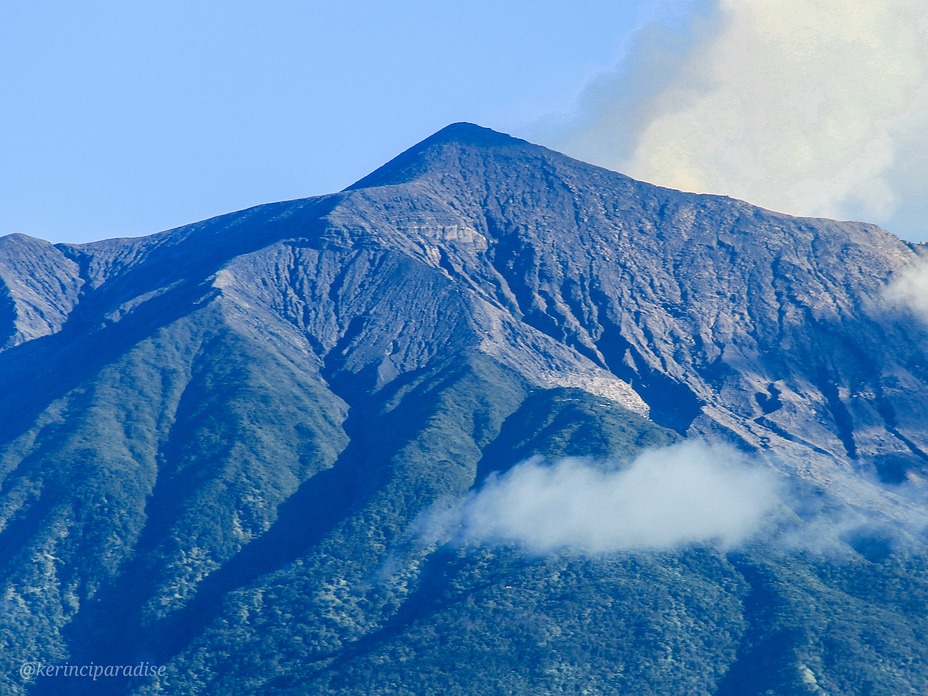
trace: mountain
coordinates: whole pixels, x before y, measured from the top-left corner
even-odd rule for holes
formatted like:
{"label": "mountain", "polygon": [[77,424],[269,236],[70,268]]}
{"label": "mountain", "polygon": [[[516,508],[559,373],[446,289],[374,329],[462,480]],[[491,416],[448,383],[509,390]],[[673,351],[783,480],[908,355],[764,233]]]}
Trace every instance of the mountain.
{"label": "mountain", "polygon": [[[928,472],[928,329],[885,297],[886,283],[927,253],[872,225],[790,217],[723,197],[696,195],[655,187],[475,125],[455,124],[430,137],[339,194],[255,207],[145,238],[55,245],[16,234],[0,239],[0,557],[2,684],[4,693],[478,693],[896,694],[928,692],[928,587],[923,480]],[[516,543],[469,543],[421,531],[430,514],[510,474],[526,458],[588,457],[608,469],[685,440],[724,443],[775,475],[789,490],[779,507],[791,524],[830,536],[827,548],[769,537],[729,546],[708,542],[598,553],[568,548],[529,554]],[[148,664],[165,668],[151,678],[21,677],[21,664],[84,665]]]}

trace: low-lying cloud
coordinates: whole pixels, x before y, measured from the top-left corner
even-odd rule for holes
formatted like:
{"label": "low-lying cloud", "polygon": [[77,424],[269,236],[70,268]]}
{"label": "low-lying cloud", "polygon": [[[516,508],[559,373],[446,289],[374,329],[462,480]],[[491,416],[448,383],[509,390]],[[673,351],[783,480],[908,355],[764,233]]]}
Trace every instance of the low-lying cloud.
{"label": "low-lying cloud", "polygon": [[661,17],[638,31],[614,72],[600,77],[588,87],[576,117],[552,144],[566,152],[650,182],[690,191],[727,194],[788,213],[869,220],[916,240],[925,238],[928,201],[922,194],[928,150],[928,5],[921,0],[879,0],[863,3],[846,0],[695,0],[677,5],[678,15]]}
{"label": "low-lying cloud", "polygon": [[928,324],[928,259],[920,259],[900,272],[888,285],[886,291],[886,297],[894,304],[907,308]]}
{"label": "low-lying cloud", "polygon": [[779,502],[780,478],[770,469],[756,466],[731,447],[688,442],[670,447],[645,451],[626,467],[618,468],[572,457],[548,464],[537,458],[523,462],[502,475],[490,477],[482,488],[443,512],[432,511],[427,519],[433,533],[460,543],[514,544],[535,555],[571,549],[593,554],[632,550],[660,550],[695,544],[714,544],[726,549],[737,546],[759,532],[771,518]]}

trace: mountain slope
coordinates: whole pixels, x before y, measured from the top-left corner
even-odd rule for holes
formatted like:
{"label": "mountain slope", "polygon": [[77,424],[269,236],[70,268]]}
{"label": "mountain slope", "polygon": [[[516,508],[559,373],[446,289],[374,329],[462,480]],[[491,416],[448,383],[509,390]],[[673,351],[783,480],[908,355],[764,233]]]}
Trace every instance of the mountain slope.
{"label": "mountain slope", "polygon": [[[409,188],[434,200],[452,201],[477,234],[486,237],[486,253],[474,254],[469,244],[450,240],[438,246],[450,275],[459,269],[464,282],[493,290],[494,300],[529,324],[638,385],[659,420],[678,430],[708,431],[722,425],[754,444],[783,430],[795,440],[803,436],[783,424],[801,420],[809,442],[825,443],[828,454],[851,460],[889,446],[924,459],[924,404],[912,404],[906,395],[920,390],[924,377],[924,345],[907,334],[912,327],[893,320],[880,296],[887,278],[915,256],[910,246],[873,225],[791,218],[723,198],[683,194],[645,185],[526,144],[487,137],[467,125],[446,130],[359,183],[380,185],[351,208],[351,216],[371,216],[371,208],[392,213],[390,200]],[[868,442],[866,432],[874,421],[903,435],[893,443]],[[885,372],[900,380],[880,381]]]}
{"label": "mountain slope", "polygon": [[[58,246],[18,236],[0,239],[0,334],[0,526],[4,689],[13,693],[109,692],[522,693],[592,690],[603,693],[832,693],[870,684],[874,694],[925,689],[924,611],[928,597],[922,541],[909,534],[905,549],[884,541],[879,526],[924,519],[917,484],[928,463],[928,335],[883,300],[885,283],[918,255],[914,247],[871,225],[787,217],[729,199],[663,190],[477,126],[457,124],[437,133],[340,194],[255,208],[141,239]],[[643,448],[664,446],[685,437],[721,440],[755,453],[823,506],[866,512],[868,523],[848,530],[841,551],[825,556],[763,544],[733,551],[707,546],[591,557],[564,552],[533,559],[510,547],[469,547],[419,537],[419,514],[534,455],[630,459]],[[128,664],[144,659],[167,667],[161,680],[19,679],[21,662]]]}

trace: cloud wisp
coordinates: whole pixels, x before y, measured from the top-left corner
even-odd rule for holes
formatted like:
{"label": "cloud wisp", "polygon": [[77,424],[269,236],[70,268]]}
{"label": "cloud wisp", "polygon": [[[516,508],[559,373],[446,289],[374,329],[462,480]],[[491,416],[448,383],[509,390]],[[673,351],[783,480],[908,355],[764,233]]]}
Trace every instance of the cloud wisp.
{"label": "cloud wisp", "polygon": [[688,12],[669,21],[664,17],[639,30],[615,71],[594,81],[587,89],[578,114],[553,144],[569,153],[650,182],[696,192],[726,194],[787,213],[875,221],[915,240],[925,238],[928,203],[921,193],[928,159],[928,6],[921,0],[876,0],[864,4],[843,0],[698,0],[686,4]]}
{"label": "cloud wisp", "polygon": [[538,457],[521,463],[504,474],[489,478],[483,487],[447,509],[430,511],[422,524],[434,538],[446,538],[462,544],[513,544],[534,555],[569,550],[593,554],[638,550],[661,550],[696,544],[713,544],[726,549],[743,544],[769,522],[780,500],[780,479],[772,470],[755,466],[730,447],[687,442],[669,447],[646,451],[624,468],[609,467],[586,460],[567,458],[548,465]]}
{"label": "cloud wisp", "polygon": [[928,325],[928,258],[922,258],[904,269],[887,286],[885,294],[887,299],[893,304],[907,308]]}

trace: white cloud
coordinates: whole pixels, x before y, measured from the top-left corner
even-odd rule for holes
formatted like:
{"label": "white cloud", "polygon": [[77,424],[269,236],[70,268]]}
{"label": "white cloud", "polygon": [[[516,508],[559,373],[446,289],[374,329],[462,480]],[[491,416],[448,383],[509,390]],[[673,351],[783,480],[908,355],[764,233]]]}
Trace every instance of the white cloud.
{"label": "white cloud", "polygon": [[451,538],[461,543],[510,543],[536,555],[561,550],[576,550],[593,554],[642,549],[671,549],[682,545],[712,543],[728,549],[743,542],[762,529],[779,502],[779,479],[771,470],[751,465],[740,453],[728,447],[688,442],[674,446],[646,451],[625,468],[608,468],[582,459],[564,459],[548,466],[538,458],[521,463],[500,477],[491,477],[483,487],[441,514],[431,510],[426,524],[433,539]]}
{"label": "white cloud", "polygon": [[874,220],[912,238],[924,236],[928,205],[922,193],[928,164],[928,4],[921,0],[716,0],[710,9],[691,3],[688,17],[681,23],[656,22],[640,31],[616,71],[589,87],[580,114],[556,146],[574,155],[648,181],[686,190],[727,194],[788,213]]}
{"label": "white cloud", "polygon": [[920,259],[900,272],[891,282],[886,289],[886,295],[888,300],[895,304],[906,307],[926,322],[928,322],[928,259]]}

